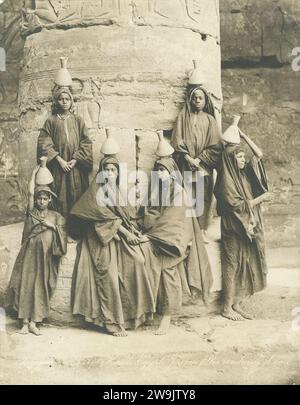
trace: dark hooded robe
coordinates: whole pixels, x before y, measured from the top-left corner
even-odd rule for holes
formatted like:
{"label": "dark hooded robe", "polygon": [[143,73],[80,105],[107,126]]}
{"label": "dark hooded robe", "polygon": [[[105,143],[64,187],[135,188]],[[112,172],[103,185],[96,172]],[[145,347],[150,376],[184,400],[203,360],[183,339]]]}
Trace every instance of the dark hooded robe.
{"label": "dark hooded robe", "polygon": [[[154,168],[154,173],[157,173],[157,165],[163,166],[171,175],[171,181],[166,183],[157,180],[151,187],[151,193],[147,204],[143,209],[142,229],[150,239],[157,254],[162,257],[161,272],[159,283],[156,282],[156,291],[158,291],[158,311],[167,314],[176,314],[180,311],[182,291],[191,296],[190,288],[192,287],[203,293],[206,299],[212,282],[211,271],[201,233],[196,243],[193,223],[195,219],[187,215],[188,209],[188,203],[186,193],[182,186],[182,178],[177,165],[171,157],[158,159]],[[203,256],[200,264],[197,259],[197,255]]]}
{"label": "dark hooded robe", "polygon": [[217,211],[221,217],[222,271],[223,293],[225,298],[231,297],[237,302],[265,288],[267,271],[265,251],[264,231],[262,214],[260,205],[251,208],[249,201],[265,193],[268,189],[266,175],[262,161],[253,156],[251,160],[246,164],[244,169],[239,169],[235,156],[239,147],[228,147],[224,150],[215,188],[215,194],[217,198]]}
{"label": "dark hooded robe", "polygon": [[[14,265],[6,296],[6,306],[16,311],[19,319],[29,319],[35,322],[40,322],[49,315],[50,309],[50,300],[54,292],[57,282],[60,259],[66,253],[67,247],[67,240],[65,228],[65,220],[60,214],[49,209],[45,217],[43,212],[34,207],[33,209],[27,213],[24,225],[21,248]],[[48,221],[55,225],[55,230],[49,228],[41,224],[42,219]]]}
{"label": "dark hooded robe", "polygon": [[[135,229],[134,220],[134,211],[129,205],[121,206],[120,201],[116,200],[111,205],[108,195],[106,200],[105,182],[102,183],[101,175],[106,164],[111,163],[119,167],[119,161],[113,157],[104,157],[100,163],[100,171],[84,194],[71,210],[71,215],[83,221],[86,229],[85,234],[77,247],[77,256],[73,272],[71,302],[73,315],[82,315],[86,320],[101,326],[105,326],[108,331],[112,333],[120,331],[120,327],[133,329],[145,322],[155,311],[155,301],[152,290],[151,272],[155,271],[156,261],[153,269],[149,266],[145,256],[148,250],[146,246],[143,251],[139,245],[130,245],[123,236],[119,234],[120,241],[115,239],[121,225],[131,232]],[[120,191],[119,185],[116,183],[116,192]]]}
{"label": "dark hooded robe", "polygon": [[[66,117],[60,116],[57,112],[57,100],[62,93],[67,93],[73,102],[72,95],[68,89],[64,88],[60,88],[54,95],[53,115],[46,120],[38,138],[37,151],[37,159],[43,156],[47,156],[47,165],[53,176],[54,180],[53,188],[58,197],[56,203],[55,209],[66,217],[74,204],[89,186],[89,172],[91,171],[93,163],[92,150],[92,143],[88,135],[88,131],[82,118],[73,114],[72,109]],[[59,156],[68,162],[75,158],[77,162],[75,166],[70,172],[65,173],[56,159]]]}
{"label": "dark hooded robe", "polygon": [[[213,104],[207,92],[201,87],[195,87],[190,90],[186,102],[177,119],[175,127],[173,131],[171,143],[175,150],[175,159],[183,175],[185,171],[192,171],[184,156],[187,154],[194,158],[199,158],[201,162],[199,170],[203,170],[206,174],[204,178],[204,209],[203,214],[199,219],[201,229],[207,229],[209,218],[209,209],[211,204],[213,193],[213,169],[217,167],[219,162],[222,149],[220,130],[216,121]],[[203,111],[198,112],[193,110],[191,101],[194,93],[198,89],[203,91],[206,99],[206,103]]]}

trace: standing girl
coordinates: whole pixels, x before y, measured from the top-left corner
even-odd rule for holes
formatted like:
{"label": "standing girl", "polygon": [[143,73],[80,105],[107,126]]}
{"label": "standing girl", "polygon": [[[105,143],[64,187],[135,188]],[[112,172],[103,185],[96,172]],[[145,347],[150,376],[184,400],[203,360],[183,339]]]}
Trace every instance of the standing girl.
{"label": "standing girl", "polygon": [[73,97],[68,87],[60,87],[55,92],[53,96],[52,116],[47,119],[39,135],[37,149],[37,157],[46,156],[49,168],[54,178],[54,190],[57,195],[57,210],[66,217],[72,207],[88,187],[89,183],[88,175],[92,168],[92,143],[88,136],[87,129],[82,118],[73,114]]}
{"label": "standing girl", "polygon": [[221,217],[222,270],[223,292],[224,301],[222,315],[232,320],[253,319],[251,314],[244,311],[241,305],[245,298],[265,288],[267,271],[265,252],[263,221],[261,209],[261,203],[270,200],[271,196],[268,192],[267,180],[262,161],[262,152],[249,137],[242,133],[242,137],[253,152],[252,160],[246,162],[244,149],[237,145],[233,146],[227,145],[223,153],[220,171],[218,175],[215,191],[218,213]]}
{"label": "standing girl", "polygon": [[[177,163],[183,175],[185,171],[190,172],[195,172],[199,170],[205,173],[204,182],[204,207],[203,214],[198,219],[200,227],[203,231],[203,236],[205,240],[205,233],[209,224],[209,214],[213,193],[213,169],[217,167],[220,159],[222,148],[220,132],[215,117],[213,104],[208,94],[201,86],[190,88],[186,102],[178,117],[177,122],[172,135],[172,145],[175,150]],[[196,196],[195,187],[195,180],[192,187],[194,192],[194,197]]]}
{"label": "standing girl", "polygon": [[65,221],[63,217],[55,211],[49,210],[49,206],[51,199],[55,195],[48,186],[38,186],[34,188],[35,175],[38,169],[34,170],[29,186],[29,201],[27,214],[24,226],[21,248],[16,260],[12,273],[7,293],[7,306],[17,311],[19,320],[20,319],[24,322],[20,333],[25,334],[30,332],[36,335],[41,334],[36,325],[49,315],[50,307],[50,299],[55,289],[57,280],[60,259],[66,252],[66,244]]}

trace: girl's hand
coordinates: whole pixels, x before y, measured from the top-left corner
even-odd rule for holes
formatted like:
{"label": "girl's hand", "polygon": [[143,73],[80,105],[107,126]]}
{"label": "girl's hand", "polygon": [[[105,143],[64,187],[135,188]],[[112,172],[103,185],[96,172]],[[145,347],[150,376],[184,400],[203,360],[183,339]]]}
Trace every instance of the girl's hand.
{"label": "girl's hand", "polygon": [[194,159],[190,156],[187,154],[186,153],[185,158],[189,165],[191,169],[191,170],[195,170],[199,167],[200,159],[196,158],[197,159]]}
{"label": "girl's hand", "polygon": [[76,159],[72,159],[72,160],[68,162],[68,164],[71,170],[74,168],[77,163],[77,160]]}
{"label": "girl's hand", "polygon": [[117,234],[115,234],[113,238],[117,241],[120,241],[121,239],[119,235]]}
{"label": "girl's hand", "polygon": [[32,174],[28,187],[29,194],[32,196],[34,196],[35,186],[35,181],[36,175],[40,167],[40,165],[37,165],[33,170]]}
{"label": "girl's hand", "polygon": [[64,159],[60,158],[58,159],[57,159],[59,164],[61,167],[63,171],[67,173],[71,171],[71,169],[68,162],[67,163]]}
{"label": "girl's hand", "polygon": [[32,176],[34,176],[34,178],[40,168],[40,165],[38,165],[33,169]]}
{"label": "girl's hand", "polygon": [[48,228],[55,230],[56,228],[54,224],[49,221],[45,220],[44,220],[40,222],[42,223],[41,224],[47,227]]}
{"label": "girl's hand", "polygon": [[245,134],[238,128],[239,132],[241,138],[244,139],[245,138]]}
{"label": "girl's hand", "polygon": [[135,235],[134,234],[129,232],[125,237],[126,237],[126,241],[131,245],[138,245],[140,242],[139,237]]}
{"label": "girl's hand", "polygon": [[262,202],[272,202],[274,195],[273,197],[273,193],[267,192],[265,193],[261,196],[262,200]]}
{"label": "girl's hand", "polygon": [[142,235],[141,232],[136,229],[133,229],[133,232],[135,236],[140,237]]}

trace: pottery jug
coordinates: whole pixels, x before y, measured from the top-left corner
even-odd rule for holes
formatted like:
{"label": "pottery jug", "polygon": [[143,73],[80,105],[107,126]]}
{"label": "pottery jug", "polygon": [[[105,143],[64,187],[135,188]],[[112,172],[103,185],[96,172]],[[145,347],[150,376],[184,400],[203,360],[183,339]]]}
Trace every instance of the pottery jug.
{"label": "pottery jug", "polygon": [[66,57],[60,57],[61,68],[58,71],[55,77],[55,79],[54,81],[58,86],[63,87],[68,87],[72,86],[72,78],[67,68],[67,62],[68,58]]}
{"label": "pottery jug", "polygon": [[163,131],[159,131],[157,132],[159,139],[159,141],[158,146],[156,151],[156,155],[160,157],[163,157],[170,156],[174,153],[174,149],[173,148],[164,138]]}
{"label": "pottery jug", "polygon": [[106,129],[106,139],[102,145],[101,150],[100,150],[102,154],[107,155],[114,155],[119,153],[120,152],[120,148],[118,144],[114,139],[112,135],[112,133],[110,129]]}
{"label": "pottery jug", "polygon": [[47,157],[45,156],[44,156],[40,158],[40,167],[37,172],[36,175],[35,181],[36,185],[47,185],[51,184],[54,180],[52,175],[48,168],[46,166],[47,161]]}
{"label": "pottery jug", "polygon": [[240,131],[238,127],[239,119],[240,121],[240,116],[236,115],[234,115],[232,124],[230,125],[224,133],[222,137],[224,141],[225,141],[228,143],[235,144],[239,144],[240,142]]}
{"label": "pottery jug", "polygon": [[195,60],[193,60],[194,68],[189,78],[189,85],[194,86],[202,86],[205,84],[205,80],[202,72],[198,65],[197,61]]}

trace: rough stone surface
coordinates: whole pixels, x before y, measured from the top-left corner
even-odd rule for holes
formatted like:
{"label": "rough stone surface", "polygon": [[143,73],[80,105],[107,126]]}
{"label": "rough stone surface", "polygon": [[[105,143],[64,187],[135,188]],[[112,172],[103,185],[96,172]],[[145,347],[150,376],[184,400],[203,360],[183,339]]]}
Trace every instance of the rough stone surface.
{"label": "rough stone surface", "polygon": [[219,0],[213,0],[209,1],[199,0],[136,0],[133,2],[126,0],[103,0],[100,2],[96,0],[91,0],[79,1],[67,0],[56,2],[48,0],[25,0],[25,6],[22,23],[23,34],[26,35],[44,28],[52,29],[57,28],[69,28],[80,25],[85,26],[95,25],[130,24],[134,24],[138,26],[160,26],[173,27],[185,29],[190,29],[200,33],[204,36],[212,36],[217,39],[219,38],[219,25],[218,21],[219,13]]}
{"label": "rough stone surface", "polygon": [[22,57],[22,51],[24,43],[20,35],[20,11],[22,0],[15,0],[11,1],[6,1],[0,5],[0,37],[1,59],[5,54],[5,60],[1,60],[0,67],[0,186],[1,190],[0,203],[0,219],[1,225],[10,221],[20,220],[20,211],[22,204],[20,206],[20,190],[21,184],[17,177],[19,161],[18,157],[19,139],[20,132],[18,124],[19,114],[17,103],[18,93],[19,67],[19,62]]}
{"label": "rough stone surface", "polygon": [[299,110],[300,104],[299,72],[293,70],[291,64],[293,59],[292,52],[293,48],[298,47],[300,42],[300,10],[299,1],[287,0],[246,1],[242,0],[220,0],[222,51],[222,85],[224,101],[222,114],[224,130],[229,124],[233,113],[242,114],[240,127],[262,147],[271,189],[275,193],[274,204],[265,204],[266,242],[274,247],[289,246],[299,246],[300,207],[299,202],[299,169],[300,145],[298,136],[300,120]]}
{"label": "rough stone surface", "polygon": [[279,64],[290,63],[292,59],[291,51],[295,47],[299,47],[300,25],[300,8],[298,0],[220,0],[221,30],[222,60],[227,61],[258,63],[258,62]]}

